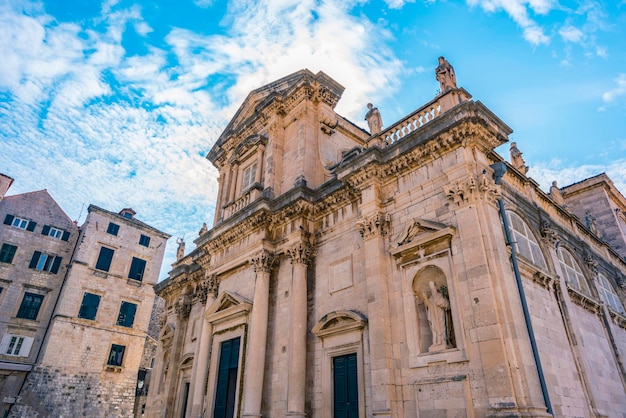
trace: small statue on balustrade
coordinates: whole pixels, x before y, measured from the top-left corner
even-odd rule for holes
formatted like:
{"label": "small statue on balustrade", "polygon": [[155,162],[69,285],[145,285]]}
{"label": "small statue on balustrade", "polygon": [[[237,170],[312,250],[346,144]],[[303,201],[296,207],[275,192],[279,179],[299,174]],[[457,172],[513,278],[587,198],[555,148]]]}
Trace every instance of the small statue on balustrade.
{"label": "small statue on balustrade", "polygon": [[371,136],[380,133],[382,129],[382,118],[380,112],[375,106],[374,108],[372,103],[367,103],[368,111],[365,116],[365,120],[367,121]]}
{"label": "small statue on balustrade", "polygon": [[453,66],[441,55],[438,59],[439,63],[435,70],[436,78],[440,85],[440,89],[442,94],[450,90],[456,89],[457,85],[456,78]]}
{"label": "small statue on balustrade", "polygon": [[525,162],[522,156],[523,154],[517,147],[516,142],[511,142],[510,149],[510,161],[513,166],[523,174],[527,174],[528,170],[528,166],[526,166]]}
{"label": "small statue on balustrade", "polygon": [[185,243],[184,238],[178,238],[176,241],[178,245],[176,253],[176,259],[177,261],[183,258],[184,257],[185,247]]}

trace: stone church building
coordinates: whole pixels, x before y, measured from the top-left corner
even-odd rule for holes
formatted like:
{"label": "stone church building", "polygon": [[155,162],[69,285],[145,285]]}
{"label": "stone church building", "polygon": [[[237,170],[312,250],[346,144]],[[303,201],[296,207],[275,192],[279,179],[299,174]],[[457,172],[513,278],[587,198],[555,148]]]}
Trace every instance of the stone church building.
{"label": "stone church building", "polygon": [[[251,92],[206,157],[219,169],[219,191],[212,229],[203,225],[192,252],[181,250],[168,279],[156,285],[156,291],[166,301],[146,417],[472,417],[495,416],[623,417],[626,410],[626,317],[624,313],[626,261],[594,223],[574,214],[574,202],[556,186],[547,194],[526,174],[528,169],[516,144],[512,143],[510,163],[493,150],[507,141],[512,129],[457,84],[453,68],[441,57],[436,72],[442,93],[396,123],[384,128],[377,108],[368,105],[369,133],[333,111],[344,88],[323,72],[299,71]],[[614,208],[626,212],[626,199],[614,187],[608,195]],[[626,238],[626,224],[621,216],[610,233]]]}

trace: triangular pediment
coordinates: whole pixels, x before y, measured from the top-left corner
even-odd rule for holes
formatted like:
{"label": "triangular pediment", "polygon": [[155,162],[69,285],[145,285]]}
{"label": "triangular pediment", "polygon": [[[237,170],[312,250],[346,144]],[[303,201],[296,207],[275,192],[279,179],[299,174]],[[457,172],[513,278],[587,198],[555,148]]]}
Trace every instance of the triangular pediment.
{"label": "triangular pediment", "polygon": [[245,314],[250,311],[252,306],[251,301],[237,294],[228,292],[222,292],[209,308],[205,314],[205,317],[211,322],[218,321],[224,318]]}
{"label": "triangular pediment", "polygon": [[285,101],[292,93],[302,86],[306,85],[309,86],[317,83],[326,87],[326,90],[335,96],[337,101],[343,92],[344,88],[338,83],[330,77],[321,71],[316,74],[307,69],[303,69],[250,92],[225,129],[216,142],[214,149],[220,147],[235,133],[248,126],[259,116],[264,108],[268,106],[275,100]]}
{"label": "triangular pediment", "polygon": [[364,328],[367,323],[366,317],[361,313],[351,310],[341,310],[332,312],[323,316],[310,331],[315,335],[322,338],[331,335],[343,333]]}

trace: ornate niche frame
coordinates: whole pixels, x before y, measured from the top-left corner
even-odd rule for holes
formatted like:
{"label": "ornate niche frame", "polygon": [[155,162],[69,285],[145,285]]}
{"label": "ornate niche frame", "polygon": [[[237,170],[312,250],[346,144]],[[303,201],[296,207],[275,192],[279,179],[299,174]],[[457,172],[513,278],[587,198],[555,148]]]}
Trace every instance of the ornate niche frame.
{"label": "ornate niche frame", "polygon": [[248,300],[238,295],[227,292],[222,292],[203,316],[212,324],[212,335],[211,352],[207,390],[205,398],[205,407],[208,415],[212,416],[214,408],[217,385],[217,375],[220,353],[220,349],[222,342],[239,337],[241,341],[239,353],[237,376],[237,386],[235,396],[236,401],[235,410],[235,417],[240,415],[242,407],[241,392],[243,388],[243,374],[246,351],[247,333],[252,303]]}
{"label": "ornate niche frame", "polygon": [[[406,225],[405,229],[394,241],[389,251],[395,258],[401,273],[403,301],[405,317],[407,347],[409,351],[409,368],[426,367],[429,363],[445,361],[451,363],[467,361],[465,350],[465,345],[457,297],[457,282],[453,267],[452,258],[451,242],[455,232],[455,228],[440,223],[421,219],[414,219]],[[425,314],[425,309],[419,300],[414,286],[414,282],[420,273],[429,269],[440,272],[445,282],[453,328],[455,343],[454,347],[448,348],[443,347],[430,351],[423,339],[425,337],[420,328],[424,328]],[[438,287],[444,283],[437,283]]]}
{"label": "ornate niche frame", "polygon": [[358,382],[359,416],[364,418],[365,414],[364,358],[363,345],[363,332],[368,320],[361,313],[350,310],[333,311],[325,315],[318,321],[311,331],[321,342],[322,347],[321,372],[322,412],[321,418],[332,418],[333,398],[333,376],[332,366],[334,357],[356,353],[357,357],[357,378]]}

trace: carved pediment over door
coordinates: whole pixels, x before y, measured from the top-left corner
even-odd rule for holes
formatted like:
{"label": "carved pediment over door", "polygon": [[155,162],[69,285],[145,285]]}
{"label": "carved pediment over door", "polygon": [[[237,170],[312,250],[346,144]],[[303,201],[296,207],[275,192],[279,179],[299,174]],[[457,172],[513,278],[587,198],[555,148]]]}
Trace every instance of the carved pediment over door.
{"label": "carved pediment over door", "polygon": [[245,316],[251,311],[252,305],[250,301],[243,297],[234,293],[222,292],[207,311],[205,314],[205,318],[210,322],[214,324],[220,323],[224,321],[230,320],[234,317]]}

